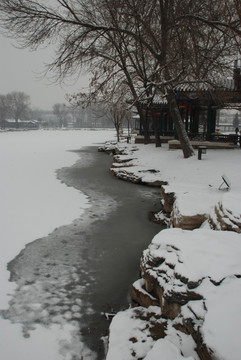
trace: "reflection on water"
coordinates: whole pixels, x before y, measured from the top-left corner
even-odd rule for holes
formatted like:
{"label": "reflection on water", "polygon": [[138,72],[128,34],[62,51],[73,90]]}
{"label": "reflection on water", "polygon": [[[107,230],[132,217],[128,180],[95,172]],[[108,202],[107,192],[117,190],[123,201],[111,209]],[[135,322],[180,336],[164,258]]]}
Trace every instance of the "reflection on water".
{"label": "reflection on water", "polygon": [[[91,205],[80,219],[76,219],[71,225],[61,227],[57,229],[47,237],[36,240],[28,245],[8,266],[11,273],[11,279],[17,283],[17,288],[7,310],[2,311],[2,317],[22,324],[24,337],[31,336],[31,331],[39,324],[49,327],[57,324],[63,326],[69,325],[73,326],[72,341],[60,343],[60,350],[67,355],[63,359],[104,359],[104,348],[101,338],[107,335],[109,323],[102,313],[117,311],[127,306],[130,300],[129,293],[131,283],[138,278],[140,256],[155,234],[160,231],[161,227],[148,221],[148,211],[161,209],[160,196],[158,189],[148,188],[121,181],[111,176],[108,171],[112,159],[105,154],[99,153],[95,147],[85,149],[80,152],[80,160],[72,167],[59,170],[58,177],[68,185],[80,190],[89,196]],[[80,346],[83,340],[85,344]]]}

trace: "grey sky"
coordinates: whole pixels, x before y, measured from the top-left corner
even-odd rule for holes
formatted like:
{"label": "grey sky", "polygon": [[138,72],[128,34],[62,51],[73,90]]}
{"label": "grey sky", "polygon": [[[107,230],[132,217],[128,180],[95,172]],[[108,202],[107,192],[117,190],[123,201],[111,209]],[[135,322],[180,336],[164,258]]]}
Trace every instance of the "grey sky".
{"label": "grey sky", "polygon": [[61,85],[52,84],[50,78],[41,79],[41,75],[45,69],[44,64],[51,62],[52,49],[43,49],[33,52],[28,50],[18,49],[12,45],[17,43],[1,35],[0,36],[0,94],[6,94],[12,91],[22,91],[30,95],[32,108],[51,109],[54,103],[58,103],[65,102],[65,94],[79,91],[88,84],[87,77],[83,76],[78,82],[68,81],[68,85]]}

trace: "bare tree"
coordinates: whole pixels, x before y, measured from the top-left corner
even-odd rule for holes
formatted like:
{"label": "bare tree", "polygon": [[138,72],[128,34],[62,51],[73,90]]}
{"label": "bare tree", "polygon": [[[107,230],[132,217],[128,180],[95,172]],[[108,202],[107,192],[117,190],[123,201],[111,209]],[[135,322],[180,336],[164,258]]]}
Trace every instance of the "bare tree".
{"label": "bare tree", "polygon": [[19,126],[18,120],[25,120],[30,118],[30,111],[31,113],[30,106],[30,96],[26,94],[23,92],[18,92],[14,91],[6,95],[6,98],[9,116],[10,116],[15,120],[17,129]]}
{"label": "bare tree", "polygon": [[[57,0],[51,5],[46,5],[46,1],[20,0],[2,0],[0,7],[0,19],[2,26],[6,30],[21,42],[23,46],[37,47],[41,44],[56,39],[57,47],[57,57],[49,69],[56,69],[60,79],[68,74],[79,73],[80,68],[93,61],[97,51],[102,58],[109,54],[110,46],[105,47],[107,35],[118,41],[124,49],[128,49],[128,64],[122,64],[122,71],[133,62],[130,56],[136,51],[139,69],[135,69],[131,76],[132,83],[145,79],[145,92],[151,89],[158,89],[161,94],[167,97],[182,148],[185,157],[193,156],[193,150],[182,122],[175,95],[176,88],[181,85],[194,84],[197,88],[200,83],[211,84],[228,69],[228,63],[221,60],[225,58],[229,47],[229,60],[233,52],[233,44],[227,41],[227,36],[225,32],[220,33],[216,26],[207,31],[207,22],[199,20],[207,18],[211,12],[213,20],[218,16],[223,17],[221,10],[225,8],[227,0],[220,0],[219,5],[213,0],[195,0],[191,1],[175,0],[151,0],[147,2],[140,0],[71,0]],[[144,66],[143,59],[149,58],[153,68]],[[136,104],[140,95],[137,91]]]}
{"label": "bare tree", "polygon": [[[175,93],[178,87],[188,86],[194,88],[196,92],[204,86],[214,88],[220,85],[220,79],[222,75],[230,69],[230,57],[235,51],[233,44],[225,33],[220,34],[216,29],[207,27],[204,23],[200,27],[200,23],[195,19],[199,14],[207,15],[211,9],[216,15],[220,13],[216,3],[216,8],[212,9],[208,1],[195,1],[190,2],[180,1],[153,1],[146,3],[134,1],[125,1],[126,7],[119,12],[125,13],[128,18],[130,24],[133,17],[138,28],[139,35],[139,44],[146,48],[148,52],[147,56],[150,56],[157,61],[156,69],[152,77],[148,76],[147,81],[146,90],[149,86],[151,96],[153,93],[152,89],[158,89],[161,94],[167,98],[178,135],[183,151],[185,157],[189,157],[194,153],[183,125],[179,110],[177,105]],[[184,15],[192,13],[192,20],[188,22]],[[119,7],[123,8],[123,1]]]}
{"label": "bare tree", "polygon": [[115,102],[117,103],[112,102],[114,103],[108,104],[108,108],[106,110],[106,116],[110,119],[114,126],[116,130],[117,140],[119,143],[120,139],[120,135],[122,128],[123,130],[123,125],[126,120],[128,120],[129,116],[129,110],[125,103],[119,102]]}
{"label": "bare tree", "polygon": [[[117,140],[119,143],[120,139],[120,134],[124,124],[126,122],[129,129],[129,123],[131,116],[130,106],[125,101],[125,92],[126,87],[119,88],[118,91],[109,91],[108,90],[109,83],[102,84],[100,93],[98,85],[100,84],[99,83],[94,83],[98,90],[92,92],[86,93],[80,93],[70,96],[68,100],[74,109],[79,107],[86,108],[91,108],[91,119],[101,120],[104,119],[115,127]],[[114,84],[111,85],[115,88]]]}
{"label": "bare tree", "polygon": [[9,110],[7,103],[7,99],[5,95],[0,95],[0,120],[1,128],[5,128],[5,123],[6,125],[5,121],[6,121]]}
{"label": "bare tree", "polygon": [[[197,12],[187,11],[186,13],[182,13],[180,17],[181,19],[189,22],[193,22],[199,26],[203,26],[204,25],[206,29],[210,27],[214,29],[218,32],[224,34],[230,38],[231,40],[230,46],[233,48],[233,44],[241,54],[240,36],[241,38],[241,4],[239,0],[211,0],[207,2],[205,8],[203,12],[205,1],[201,0],[200,3],[201,6]],[[233,55],[233,50],[231,52]]]}
{"label": "bare tree", "polygon": [[67,118],[69,110],[65,103],[57,103],[53,105],[53,112],[56,117],[57,118],[59,123],[59,127],[67,126]]}

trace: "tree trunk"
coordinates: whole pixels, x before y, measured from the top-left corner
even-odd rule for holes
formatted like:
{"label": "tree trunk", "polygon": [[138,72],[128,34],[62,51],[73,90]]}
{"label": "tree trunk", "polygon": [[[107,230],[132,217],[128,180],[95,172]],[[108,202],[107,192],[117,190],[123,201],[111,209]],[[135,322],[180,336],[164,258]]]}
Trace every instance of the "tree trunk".
{"label": "tree trunk", "polygon": [[120,131],[119,126],[116,126],[116,131],[117,141],[119,144],[120,140]]}
{"label": "tree trunk", "polygon": [[142,114],[143,126],[144,140],[144,144],[149,144],[150,142],[149,126],[147,117]]}
{"label": "tree trunk", "polygon": [[158,121],[155,110],[152,110],[152,116],[153,124],[154,128],[155,140],[156,147],[161,147],[161,143],[160,134],[158,126]]}
{"label": "tree trunk", "polygon": [[168,103],[172,118],[178,135],[178,140],[179,138],[181,148],[183,152],[184,158],[188,158],[194,155],[194,151],[184,126],[180,113],[178,106],[176,101],[175,94],[172,90],[168,95],[167,100],[168,98]]}
{"label": "tree trunk", "polygon": [[137,102],[136,105],[138,113],[140,117],[140,121],[143,125],[144,140],[144,144],[149,144],[150,142],[150,136],[149,132],[148,125],[146,117],[143,113],[142,108],[139,102]]}

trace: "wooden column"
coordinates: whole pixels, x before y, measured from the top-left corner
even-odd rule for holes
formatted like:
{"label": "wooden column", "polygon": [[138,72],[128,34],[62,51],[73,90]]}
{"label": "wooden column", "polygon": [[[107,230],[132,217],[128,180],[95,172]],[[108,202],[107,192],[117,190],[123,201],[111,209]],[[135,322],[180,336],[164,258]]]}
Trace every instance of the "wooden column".
{"label": "wooden column", "polygon": [[210,138],[210,137],[212,130],[211,131],[212,127],[211,125],[212,117],[212,110],[211,105],[208,105],[207,120],[207,129],[206,140],[209,140]]}

